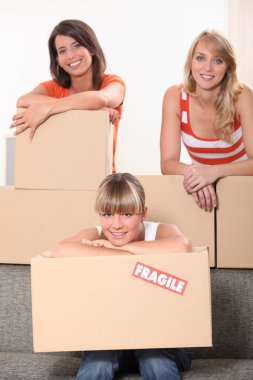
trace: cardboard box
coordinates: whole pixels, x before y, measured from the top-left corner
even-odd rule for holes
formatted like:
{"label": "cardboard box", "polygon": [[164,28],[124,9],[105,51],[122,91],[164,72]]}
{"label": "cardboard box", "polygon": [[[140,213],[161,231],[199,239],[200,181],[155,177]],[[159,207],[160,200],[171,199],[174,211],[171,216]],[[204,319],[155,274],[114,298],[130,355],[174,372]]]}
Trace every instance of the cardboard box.
{"label": "cardboard box", "polygon": [[34,137],[31,143],[28,142],[29,129],[18,135],[16,139],[15,183],[15,188],[32,189],[96,190],[103,177],[112,172],[112,147],[113,129],[109,122],[108,111],[82,111],[74,110],[52,116],[37,129]]}
{"label": "cardboard box", "polygon": [[199,208],[191,195],[187,194],[183,186],[183,176],[175,175],[147,175],[138,177],[144,187],[146,195],[146,204],[148,207],[148,220],[176,224],[186,236],[188,236],[194,246],[209,246],[209,258],[210,266],[214,267],[216,263],[215,260],[215,211],[207,212]]}
{"label": "cardboard box", "polygon": [[96,195],[96,191],[72,191],[42,190],[15,190],[13,186],[0,187],[0,263],[30,264],[31,257],[53,247],[61,240],[76,233],[83,228],[96,225],[98,222],[97,216],[94,211],[94,204]]}
{"label": "cardboard box", "polygon": [[217,223],[217,266],[223,268],[253,268],[253,231],[252,227],[253,221],[253,176],[235,176],[233,177],[229,177],[219,180],[216,187],[218,196]]}
{"label": "cardboard box", "polygon": [[132,349],[145,348],[211,346],[212,342],[211,321],[210,274],[207,250],[199,251],[200,252],[162,255],[138,255],[65,258],[54,259],[41,256],[34,257],[31,262],[32,284],[32,301],[34,350],[38,352],[116,349]]}

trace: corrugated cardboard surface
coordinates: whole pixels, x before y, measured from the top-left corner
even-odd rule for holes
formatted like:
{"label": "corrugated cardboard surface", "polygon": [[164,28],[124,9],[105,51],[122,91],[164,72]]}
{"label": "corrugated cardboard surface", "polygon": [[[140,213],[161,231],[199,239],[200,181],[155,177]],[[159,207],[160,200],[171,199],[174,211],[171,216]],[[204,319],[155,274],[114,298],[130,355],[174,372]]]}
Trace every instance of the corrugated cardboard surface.
{"label": "corrugated cardboard surface", "polygon": [[31,143],[28,142],[29,129],[18,135],[16,139],[15,183],[15,188],[40,189],[96,190],[99,184],[104,177],[112,172],[112,148],[113,128],[109,122],[108,112],[104,111],[82,111],[75,110],[52,116],[38,128]]}
{"label": "corrugated cardboard surface", "polygon": [[228,177],[218,181],[217,186],[218,201],[219,205],[217,211],[217,266],[225,268],[253,268],[253,176],[235,176],[233,177]]}
{"label": "corrugated cardboard surface", "polygon": [[146,194],[146,204],[149,210],[148,215],[148,220],[176,224],[186,236],[190,238],[194,246],[209,246],[209,260],[211,268],[215,266],[215,224],[214,211],[210,212],[205,212],[197,206],[192,196],[187,194],[183,186],[183,176],[175,175],[139,175],[138,177],[144,187]]}
{"label": "corrugated cardboard surface", "polygon": [[[34,350],[38,352],[45,351],[64,351],[110,349],[210,346],[212,344],[211,331],[210,271],[207,250],[201,252],[178,254],[158,255],[138,255],[94,257],[62,258],[56,259],[37,256],[32,259],[32,298]],[[143,280],[132,275],[137,261],[156,269],[188,281],[184,294],[181,295]]]}
{"label": "corrugated cardboard surface", "polygon": [[94,211],[94,204],[96,195],[96,191],[68,191],[46,190],[15,190],[13,186],[0,187],[0,263],[30,264],[31,257],[45,250],[52,249],[59,241],[76,233],[83,228],[92,226],[97,224],[97,216]]}

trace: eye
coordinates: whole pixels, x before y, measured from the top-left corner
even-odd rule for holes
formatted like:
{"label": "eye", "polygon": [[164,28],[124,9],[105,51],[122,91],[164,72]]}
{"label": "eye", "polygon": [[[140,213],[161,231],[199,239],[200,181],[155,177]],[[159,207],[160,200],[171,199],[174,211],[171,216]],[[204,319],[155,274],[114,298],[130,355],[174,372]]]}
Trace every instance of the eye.
{"label": "eye", "polygon": [[214,63],[219,65],[223,63],[223,60],[220,58],[215,58],[214,61]]}
{"label": "eye", "polygon": [[64,49],[59,49],[58,51],[58,55],[62,55],[67,51]]}
{"label": "eye", "polygon": [[104,216],[102,217],[109,218],[113,216],[113,214],[109,213],[105,213],[101,215]]}
{"label": "eye", "polygon": [[73,47],[77,49],[77,48],[81,47],[81,44],[77,42],[75,42],[73,46]]}
{"label": "eye", "polygon": [[204,60],[204,56],[201,55],[197,55],[196,58],[197,61],[203,61]]}
{"label": "eye", "polygon": [[126,218],[130,218],[133,214],[129,213],[125,213],[127,214],[124,214],[125,219]]}

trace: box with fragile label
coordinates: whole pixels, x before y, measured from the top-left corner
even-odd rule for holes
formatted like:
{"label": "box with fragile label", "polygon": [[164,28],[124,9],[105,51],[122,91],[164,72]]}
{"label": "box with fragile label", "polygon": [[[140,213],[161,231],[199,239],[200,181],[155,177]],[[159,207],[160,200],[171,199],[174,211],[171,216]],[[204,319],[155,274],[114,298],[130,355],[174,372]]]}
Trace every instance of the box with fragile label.
{"label": "box with fragile label", "polygon": [[212,345],[210,277],[207,249],[196,249],[196,252],[171,254],[144,255],[102,256],[66,258],[47,258],[42,255],[32,258],[31,266],[32,272],[32,301],[34,350],[38,352],[122,349],[176,347],[199,347]]}

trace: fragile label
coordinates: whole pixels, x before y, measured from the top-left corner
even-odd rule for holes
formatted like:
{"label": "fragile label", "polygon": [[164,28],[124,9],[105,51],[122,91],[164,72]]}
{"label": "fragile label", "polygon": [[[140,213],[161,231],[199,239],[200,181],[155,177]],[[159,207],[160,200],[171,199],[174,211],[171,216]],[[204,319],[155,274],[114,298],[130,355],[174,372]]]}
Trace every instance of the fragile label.
{"label": "fragile label", "polygon": [[170,274],[156,269],[140,262],[137,262],[134,270],[132,275],[142,280],[163,288],[163,289],[168,290],[180,295],[183,295],[187,285],[188,281],[182,279]]}

